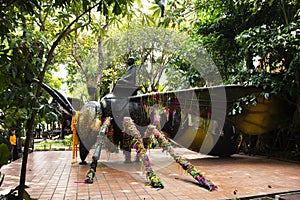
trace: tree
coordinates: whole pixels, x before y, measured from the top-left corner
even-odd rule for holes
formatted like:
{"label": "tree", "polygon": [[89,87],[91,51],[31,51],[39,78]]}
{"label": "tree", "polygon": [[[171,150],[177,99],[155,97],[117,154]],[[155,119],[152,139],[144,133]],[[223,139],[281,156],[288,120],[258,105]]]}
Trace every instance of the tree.
{"label": "tree", "polygon": [[[295,62],[298,58],[293,60],[294,56],[299,45],[297,38],[298,34],[296,26],[299,24],[299,2],[292,0],[284,0],[267,2],[263,0],[256,0],[254,1],[245,1],[241,2],[231,1],[197,1],[198,9],[197,15],[203,15],[203,9],[206,14],[206,18],[194,21],[194,31],[200,38],[204,38],[204,44],[213,55],[218,55],[213,57],[220,70],[226,69],[223,71],[236,73],[241,63],[245,62],[247,69],[255,69],[253,62],[254,58],[260,56],[262,67],[265,71],[268,66],[269,72],[273,72],[277,70],[290,68],[290,64]],[[223,61],[219,61],[215,58],[220,58],[220,55]]]}
{"label": "tree", "polygon": [[[119,16],[112,12],[112,9],[108,9],[107,13],[99,15],[92,15],[93,21],[90,25],[88,30],[80,29],[73,39],[72,50],[72,54],[79,68],[79,70],[73,64],[67,65],[67,67],[69,74],[74,75],[77,71],[81,71],[84,77],[76,79],[77,84],[81,79],[87,85],[88,91],[94,91],[89,93],[89,100],[97,100],[102,96],[108,92],[108,89],[111,82],[107,82],[109,78],[114,81],[123,74],[124,68],[121,63],[125,63],[126,58],[125,54],[129,55],[128,52],[121,52],[121,50],[115,50],[109,45],[113,45],[109,41],[116,34],[126,31],[131,28],[142,27],[155,24],[151,16],[150,16],[141,9],[143,6],[140,1],[135,4],[129,4],[127,8],[122,9],[122,13]],[[71,76],[69,82],[69,86],[74,83]],[[115,73],[111,73],[112,69]],[[102,77],[104,75],[107,77]]]}
{"label": "tree", "polygon": [[133,57],[136,59],[137,73],[137,83],[141,88],[144,93],[156,91],[163,91],[165,87],[170,89],[165,74],[167,69],[170,69],[172,60],[174,56],[177,56],[180,49],[180,45],[184,43],[185,36],[175,31],[169,29],[159,28],[149,26],[140,28],[132,25],[128,31],[121,33],[115,35],[106,41],[105,45],[107,52],[107,57],[115,68],[119,68],[122,73],[120,74],[124,74],[126,67],[125,63],[128,57]]}
{"label": "tree", "polygon": [[26,140],[24,150],[19,189],[19,199],[23,199],[26,175],[26,167],[29,143],[31,137],[36,115],[40,109],[41,97],[41,83],[36,87],[32,85],[32,78],[38,78],[42,83],[47,73],[54,68],[58,60],[55,59],[58,53],[56,50],[64,38],[68,37],[70,33],[89,24],[91,19],[89,17],[93,9],[97,9],[105,14],[109,5],[113,9],[113,13],[117,14],[121,13],[122,6],[131,3],[131,0],[125,1],[89,1],[85,0],[81,1],[38,1],[34,0],[22,1],[13,1],[3,0],[0,5],[0,38],[1,42],[0,57],[0,76],[5,82],[0,82],[1,109],[6,113],[20,113],[24,112],[22,120],[26,128]]}

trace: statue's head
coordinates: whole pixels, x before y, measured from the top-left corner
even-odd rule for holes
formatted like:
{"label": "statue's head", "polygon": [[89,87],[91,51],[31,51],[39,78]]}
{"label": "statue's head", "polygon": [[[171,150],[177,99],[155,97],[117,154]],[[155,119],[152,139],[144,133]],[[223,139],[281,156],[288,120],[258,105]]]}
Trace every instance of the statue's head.
{"label": "statue's head", "polygon": [[128,66],[130,66],[134,64],[135,60],[133,57],[129,57],[127,61]]}
{"label": "statue's head", "polygon": [[101,125],[102,112],[100,103],[96,101],[90,101],[81,108],[76,126],[76,129],[80,140],[86,149],[90,150],[93,145],[95,144]]}

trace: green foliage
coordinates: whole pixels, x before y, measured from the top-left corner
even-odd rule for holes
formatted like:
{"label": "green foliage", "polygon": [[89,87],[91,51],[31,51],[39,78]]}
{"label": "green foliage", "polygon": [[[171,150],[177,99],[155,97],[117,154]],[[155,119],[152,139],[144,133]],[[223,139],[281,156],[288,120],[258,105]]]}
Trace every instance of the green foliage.
{"label": "green foliage", "polygon": [[142,92],[147,92],[158,91],[158,89],[164,90],[163,86],[168,87],[169,82],[164,79],[163,75],[168,68],[172,65],[171,60],[178,54],[178,50],[184,42],[185,37],[177,32],[170,29],[146,27],[142,28],[134,28],[130,29],[124,34],[119,34],[107,41],[106,46],[112,61],[114,67],[119,65],[119,68],[125,72],[126,67],[124,64],[129,56],[136,58],[137,74],[137,84],[142,87]]}
{"label": "green foliage", "polygon": [[59,139],[60,135],[55,136],[50,139],[39,141],[35,141],[34,146],[34,150],[37,151],[55,150],[67,150],[71,149],[73,136],[74,135],[70,134],[66,136],[64,136],[66,137],[62,140]]}
{"label": "green foliage", "polygon": [[269,67],[268,71],[269,70],[274,70],[279,69],[283,71],[291,69],[294,70],[299,62],[299,52],[298,52],[300,44],[300,32],[299,28],[300,20],[300,15],[299,19],[288,24],[289,25],[272,26],[268,26],[264,25],[248,29],[243,32],[236,38],[238,43],[245,49],[251,49],[254,55],[260,56],[262,60],[265,60],[265,65]]}
{"label": "green foliage", "polygon": [[[126,29],[126,33],[116,31],[116,33],[109,37],[105,37],[102,44],[104,59],[102,63],[104,67],[100,87],[101,96],[108,93],[112,82],[115,83],[118,78],[122,77],[126,70],[126,61],[129,56],[133,56],[136,60],[136,66],[138,66],[137,72],[138,76],[137,79],[144,92],[148,92],[159,89],[162,90],[164,89],[159,81],[161,81],[161,77],[164,72],[169,66],[169,61],[178,47],[183,41],[182,35],[167,29],[146,27],[139,28],[139,25],[134,25],[132,28]],[[84,64],[92,72],[96,72],[93,68],[93,66],[100,67],[97,63],[99,60],[97,52],[84,49],[85,44],[90,40],[88,38],[85,42],[81,43],[83,48],[80,49],[83,51],[78,51],[78,55],[82,53],[81,57],[83,62],[87,58],[96,58],[92,61],[88,59]],[[95,50],[95,42],[88,42],[91,44],[90,48]],[[90,75],[91,79],[95,76]],[[92,62],[95,64],[88,65]],[[80,78],[75,79],[79,81]],[[167,82],[162,84],[169,84]]]}
{"label": "green foliage", "polygon": [[[241,60],[246,59],[248,68],[252,68],[252,58],[257,55],[264,56],[271,53],[277,54],[276,59],[281,60],[279,56],[283,57],[282,53],[290,48],[288,42],[284,42],[288,37],[292,37],[297,33],[291,34],[291,25],[300,23],[295,21],[299,6],[298,1],[273,1],[269,2],[256,0],[252,1],[208,1],[204,2],[200,0],[197,3],[197,14],[202,16],[206,13],[205,18],[200,18],[194,21],[195,33],[204,39],[204,44],[208,49],[217,65],[226,72],[233,70]],[[281,51],[277,51],[273,48],[270,49],[271,45],[278,46]],[[286,21],[290,23],[288,32],[284,27],[287,26]],[[276,33],[280,32],[281,36]],[[247,56],[251,57],[247,60]],[[294,51],[289,53],[293,54]]]}
{"label": "green foliage", "polygon": [[191,20],[195,18],[194,12],[193,1],[179,0],[175,0],[177,1],[167,1],[163,15],[162,14],[159,18],[159,13],[161,13],[160,8],[157,4],[154,5],[149,9],[153,11],[153,15],[154,17],[159,19],[158,24],[158,26],[163,27],[168,27],[174,29],[182,30],[185,31],[189,29],[189,20]]}
{"label": "green foliage", "polygon": [[[284,10],[280,5],[287,2],[282,1],[275,8],[284,12],[284,19],[280,18],[274,18],[273,24],[264,24],[250,28],[244,31],[235,38],[241,47],[241,53],[245,54],[250,48],[253,56],[259,56],[260,60],[260,64],[261,72],[252,74],[247,83],[251,85],[255,84],[269,90],[271,94],[281,95],[285,98],[295,102],[299,92],[300,85],[299,84],[299,65],[300,61],[299,57],[300,39],[300,30],[299,32],[300,17],[299,6],[297,11],[294,6],[295,2],[291,2],[287,4]],[[271,4],[274,8],[275,3]]]}
{"label": "green foliage", "polygon": [[9,159],[10,159],[11,155],[10,150],[9,152],[8,146],[4,143],[0,143],[0,169],[3,165],[7,164]]}
{"label": "green foliage", "polygon": [[[19,188],[20,186],[15,187],[17,188],[12,189],[9,193],[4,195],[0,195],[0,200],[19,200],[18,194]],[[29,194],[25,189],[30,187],[26,186],[25,186],[24,190],[24,194],[23,199],[26,200],[36,200],[35,198],[31,198]]]}
{"label": "green foliage", "polygon": [[73,134],[69,134],[71,135],[65,136],[65,139],[62,141],[65,146],[71,147],[73,139]]}
{"label": "green foliage", "polygon": [[[196,87],[203,86],[205,85],[205,81],[199,72],[191,63],[184,54],[188,54],[188,52],[179,52],[178,54],[174,55],[172,59],[170,61],[170,67],[166,69],[167,78],[168,82],[167,87],[170,90],[186,89],[192,87]],[[181,80],[180,84],[177,80]]]}

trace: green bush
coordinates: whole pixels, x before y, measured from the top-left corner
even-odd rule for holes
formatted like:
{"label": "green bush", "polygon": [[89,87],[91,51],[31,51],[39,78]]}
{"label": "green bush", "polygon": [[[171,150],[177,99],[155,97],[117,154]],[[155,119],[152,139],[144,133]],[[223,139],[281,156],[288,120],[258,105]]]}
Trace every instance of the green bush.
{"label": "green bush", "polygon": [[0,169],[3,165],[7,164],[9,159],[10,159],[11,155],[11,154],[7,145],[3,143],[1,143],[0,146]]}

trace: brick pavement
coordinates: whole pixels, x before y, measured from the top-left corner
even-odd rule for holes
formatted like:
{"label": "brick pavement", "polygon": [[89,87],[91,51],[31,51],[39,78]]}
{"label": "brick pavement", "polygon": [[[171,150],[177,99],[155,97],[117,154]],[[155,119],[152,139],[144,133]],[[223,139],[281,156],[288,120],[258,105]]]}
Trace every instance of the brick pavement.
{"label": "brick pavement", "polygon": [[[182,149],[177,149],[193,164],[200,170],[205,172],[205,177],[211,180],[218,186],[218,190],[212,192],[200,187],[192,177],[183,173],[176,163],[172,162],[170,157],[158,150],[151,150],[150,154],[150,158],[153,163],[153,168],[164,184],[165,189],[156,189],[146,186],[147,181],[144,174],[140,163],[135,163],[127,164],[123,163],[123,156],[121,152],[117,154],[102,153],[97,169],[95,180],[94,184],[83,184],[85,174],[89,168],[89,165],[81,166],[78,163],[71,165],[71,151],[56,151],[34,152],[29,155],[28,162],[26,183],[29,187],[27,190],[32,197],[40,199],[68,199],[72,200],[99,199],[109,200],[114,199],[118,200],[127,199],[131,200],[168,199],[224,199],[243,198],[258,195],[262,195],[300,190],[300,163],[285,162],[257,156],[253,157],[242,155],[234,155],[229,158],[221,158],[206,156],[190,151],[183,152]],[[16,161],[1,168],[1,172],[6,174],[2,187],[0,187],[0,194],[4,194],[18,185],[21,165],[21,159]],[[92,160],[89,155],[88,161]]]}

